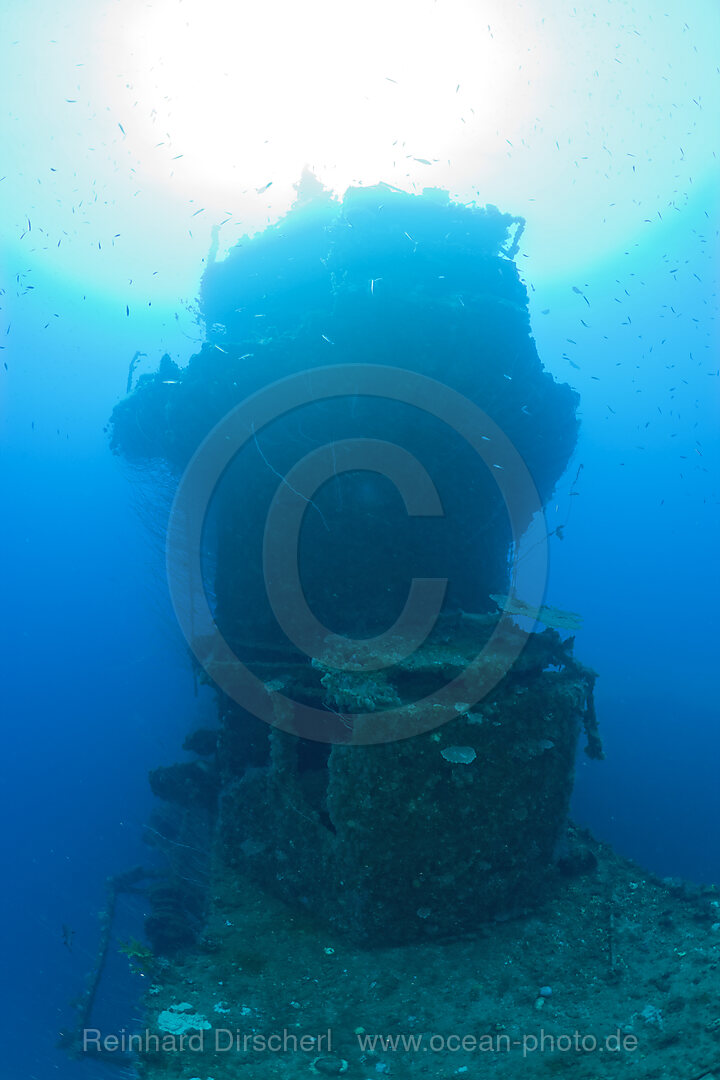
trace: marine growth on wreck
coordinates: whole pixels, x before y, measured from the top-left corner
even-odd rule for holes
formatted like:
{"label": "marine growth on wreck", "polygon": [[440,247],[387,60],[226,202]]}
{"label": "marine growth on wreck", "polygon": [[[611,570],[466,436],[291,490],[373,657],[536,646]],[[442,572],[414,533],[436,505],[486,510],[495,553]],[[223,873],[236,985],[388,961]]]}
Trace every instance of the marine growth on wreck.
{"label": "marine growth on wreck", "polygon": [[[219,729],[190,743],[198,759],[157,770],[150,777],[155,794],[184,812],[211,816],[218,873],[229,873],[240,890],[250,877],[291,905],[305,907],[359,940],[378,943],[458,935],[488,920],[526,910],[538,902],[564,836],[579,731],[585,725],[588,753],[601,755],[592,700],[594,674],[572,657],[572,640],[550,627],[530,633],[501,595],[518,586],[518,566],[546,537],[521,553],[519,543],[567,465],[577,437],[577,394],[544,371],[530,330],[527,293],[513,258],[524,223],[492,207],[462,206],[435,189],[413,196],[388,187],[352,189],[336,201],[306,178],[291,213],[207,268],[202,285],[203,347],[182,367],[166,355],[156,374],[143,376],[112,416],[112,446],[132,463],[163,462],[203,503],[205,560],[199,562],[205,621],[191,595],[184,628],[201,678],[216,687]],[[403,615],[410,582],[442,578],[441,602],[427,627]],[[269,558],[291,519],[297,521],[296,577]],[[441,503],[414,513],[402,484],[415,496],[427,477]],[[169,565],[191,560],[189,534],[171,530]],[[270,535],[268,509],[280,496],[295,506]],[[303,393],[269,409],[262,393],[299,385]],[[306,608],[319,628],[307,649],[297,642]],[[305,492],[297,462],[321,462]],[[151,918],[147,929],[161,950],[170,944]],[[450,419],[436,404],[450,393]],[[432,390],[417,398],[414,377]],[[422,462],[421,483],[408,462]],[[339,379],[326,391],[327,372]]]}

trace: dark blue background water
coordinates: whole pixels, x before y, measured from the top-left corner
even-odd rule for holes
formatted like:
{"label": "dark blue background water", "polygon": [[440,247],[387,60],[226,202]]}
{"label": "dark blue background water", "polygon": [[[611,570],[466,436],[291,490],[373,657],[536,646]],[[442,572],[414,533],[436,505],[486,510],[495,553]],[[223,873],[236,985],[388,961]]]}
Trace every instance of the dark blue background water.
{"label": "dark blue background water", "polygon": [[[98,913],[105,904],[105,878],[152,858],[141,837],[152,803],[146,772],[158,762],[171,762],[202,705],[194,699],[189,667],[173,626],[165,588],[162,549],[150,540],[135,507],[131,484],[108,450],[104,428],[112,402],[124,392],[127,368],[143,325],[128,328],[117,318],[118,306],[35,275],[35,297],[62,317],[46,329],[13,293],[6,308],[26,317],[12,320],[1,357],[7,358],[2,477],[3,652],[3,784],[1,789],[5,883],[0,899],[0,923],[4,931],[4,1075],[10,1077],[93,1076],[96,1066],[69,1062],[53,1049],[58,1031],[74,1018],[68,1002],[83,989],[85,975],[94,965],[99,934]],[[130,1003],[138,985],[114,946],[99,1013],[114,1027],[135,1015]],[[138,898],[128,898],[120,903],[120,937],[141,936],[143,905]],[[63,944],[63,923],[75,931],[71,953]],[[162,333],[163,315],[156,315],[152,331]]]}

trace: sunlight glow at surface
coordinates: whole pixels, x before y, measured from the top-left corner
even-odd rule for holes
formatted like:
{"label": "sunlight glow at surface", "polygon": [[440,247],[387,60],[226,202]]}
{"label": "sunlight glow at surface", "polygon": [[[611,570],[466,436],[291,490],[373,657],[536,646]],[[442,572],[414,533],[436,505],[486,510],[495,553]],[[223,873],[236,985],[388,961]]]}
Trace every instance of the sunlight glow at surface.
{"label": "sunlight glow at surface", "polygon": [[634,240],[651,217],[682,206],[713,164],[713,106],[720,102],[718,68],[712,69],[712,29],[720,31],[717,9],[700,4],[694,19],[705,18],[705,36],[687,22],[677,0],[663,11],[606,2],[591,8],[561,10],[538,1],[367,0],[360,6],[336,0],[314,0],[302,5],[283,0],[231,8],[221,0],[155,0],[118,26],[116,66],[127,75],[124,100],[117,102],[118,113],[132,112],[132,148],[151,182],[165,184],[170,170],[175,190],[223,220],[241,216],[239,232],[231,223],[223,236],[227,244],[282,214],[294,201],[293,185],[308,165],[325,185],[340,194],[353,184],[389,183],[411,191],[439,185],[464,201],[491,202],[530,221],[527,241],[560,269],[602,258]]}
{"label": "sunlight glow at surface", "polygon": [[7,111],[0,118],[0,141],[7,164],[0,171],[2,210],[11,251],[7,277],[26,270],[34,256],[61,277],[152,298],[193,295],[213,226],[223,223],[219,252],[282,215],[295,199],[294,185],[307,165],[337,193],[356,183],[386,182],[410,190],[441,186],[462,201],[489,203],[528,219],[521,255],[536,282],[582,273],[644,240],[654,224],[678,218],[690,201],[711,198],[718,175],[716,118],[720,109],[720,7],[712,0],[698,0],[690,14],[683,0],[667,0],[660,10],[648,0],[607,0],[567,8],[537,0],[366,0],[361,6],[340,0],[270,1],[253,5],[194,0],[27,0],[2,10]]}
{"label": "sunlight glow at surface", "polygon": [[[129,92],[145,158],[154,149],[180,155],[186,182],[223,204],[239,191],[271,182],[287,189],[308,164],[327,185],[342,193],[352,183],[435,183],[429,162],[445,168],[468,130],[478,153],[490,158],[510,135],[523,131],[537,106],[538,85],[552,80],[560,59],[548,47],[533,47],[530,25],[519,33],[508,25],[507,8],[498,3],[481,6],[460,0],[437,4],[429,0],[367,0],[361,5],[319,0],[308,7],[283,0],[231,8],[220,0],[160,0],[127,22],[117,55],[120,65],[127,50]],[[515,76],[525,66],[524,82]]]}

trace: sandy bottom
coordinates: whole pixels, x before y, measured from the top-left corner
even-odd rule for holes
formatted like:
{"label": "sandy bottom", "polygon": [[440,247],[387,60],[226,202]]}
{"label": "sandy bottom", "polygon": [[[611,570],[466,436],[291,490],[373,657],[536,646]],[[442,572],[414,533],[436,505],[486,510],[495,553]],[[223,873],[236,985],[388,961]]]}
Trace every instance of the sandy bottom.
{"label": "sandy bottom", "polygon": [[195,951],[156,966],[146,1001],[148,1031],[166,1039],[159,1052],[150,1038],[138,1056],[140,1075],[147,1080],[230,1080],[345,1075],[350,1080],[367,1080],[385,1075],[403,1078],[498,1077],[656,1078],[720,1080],[720,891],[659,880],[586,838],[598,860],[597,868],[582,876],[557,880],[550,900],[528,917],[491,925],[471,938],[392,948],[361,948],[249,886],[238,892],[236,882],[215,881],[212,913],[202,942]]}

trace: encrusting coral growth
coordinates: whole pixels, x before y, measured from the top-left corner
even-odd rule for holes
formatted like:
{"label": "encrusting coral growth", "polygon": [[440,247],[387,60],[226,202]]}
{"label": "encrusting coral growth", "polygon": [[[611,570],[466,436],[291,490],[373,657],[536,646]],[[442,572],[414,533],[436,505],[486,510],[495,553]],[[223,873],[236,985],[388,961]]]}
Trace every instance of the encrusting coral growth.
{"label": "encrusting coral growth", "polygon": [[[577,394],[544,370],[530,332],[527,292],[514,262],[522,222],[493,208],[463,207],[438,190],[414,196],[386,187],[351,190],[339,200],[306,181],[288,216],[206,268],[201,301],[207,341],[182,369],[165,355],[156,374],[143,376],[112,416],[112,446],[134,463],[159,461],[179,476],[216,424],[280,379],[299,375],[310,396],[272,424],[250,411],[249,437],[213,489],[210,536],[214,623],[231,652],[198,633],[190,642],[204,678],[217,686],[219,733],[192,741],[200,760],[154,770],[153,791],[185,812],[213,816],[217,866],[242,889],[248,878],[365,942],[413,941],[465,933],[489,919],[516,914],[541,902],[566,824],[578,735],[584,724],[591,756],[601,756],[592,696],[595,675],[572,658],[572,642],[551,629],[530,635],[512,624],[513,611],[572,630],[578,620],[513,599],[512,549],[553,490],[575,446]],[[268,596],[266,519],[276,492],[297,494],[293,468],[330,447],[333,472],[303,499],[297,554],[304,598],[317,621],[334,631],[308,656],[291,642]],[[385,461],[419,460],[441,497],[441,513],[409,514],[389,477],[340,457],[353,440],[382,445]],[[409,651],[402,632],[374,644],[403,610],[410,581],[441,572],[448,581],[436,627]],[[225,684],[240,659],[271,697],[274,725],[263,724]],[[333,394],[312,393],[331,366],[343,365],[346,381]],[[369,368],[392,379],[387,393],[374,392],[353,373]],[[308,737],[291,702],[328,720]],[[434,388],[418,405],[410,373]],[[488,678],[488,692],[474,693],[471,676]],[[433,410],[436,400],[453,402],[450,417]],[[438,692],[444,684],[458,685],[451,700]],[[388,438],[406,455],[391,459]]]}

